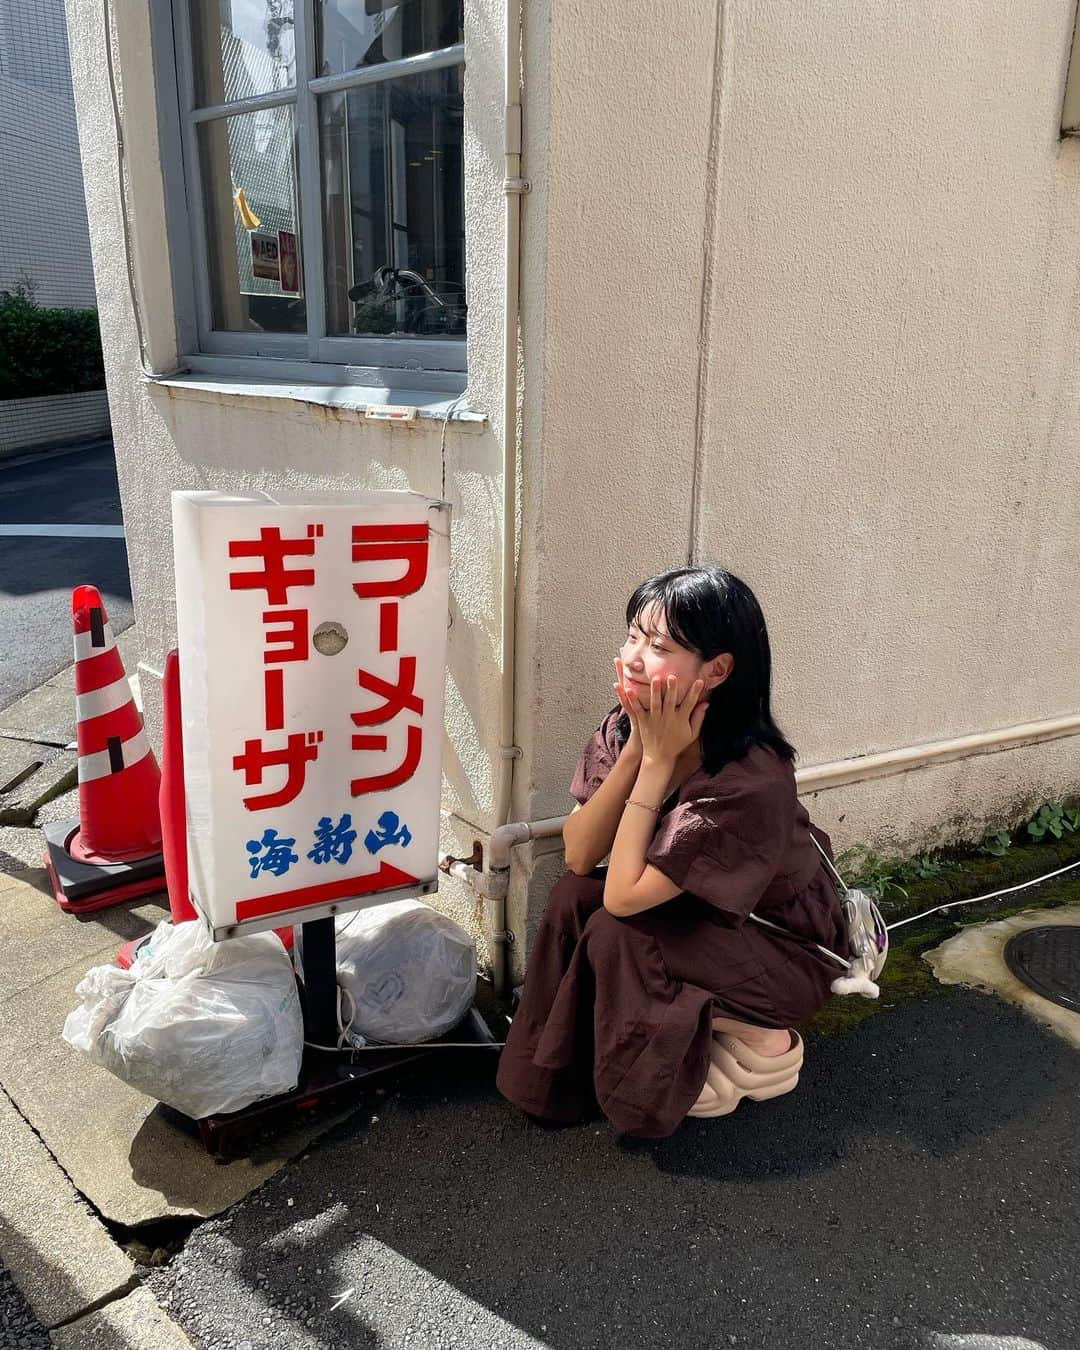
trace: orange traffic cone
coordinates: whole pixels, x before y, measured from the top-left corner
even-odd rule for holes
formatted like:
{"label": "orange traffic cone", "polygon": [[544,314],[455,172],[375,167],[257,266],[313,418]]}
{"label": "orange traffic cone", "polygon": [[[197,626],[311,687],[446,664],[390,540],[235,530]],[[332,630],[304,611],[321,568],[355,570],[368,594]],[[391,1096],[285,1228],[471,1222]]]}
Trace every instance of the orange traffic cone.
{"label": "orange traffic cone", "polygon": [[100,593],[94,586],[78,586],[72,593],[75,658],[79,797],[80,819],[45,827],[46,863],[58,902],[65,910],[92,911],[163,888],[164,869],[158,801],[160,776],[114,640]]}

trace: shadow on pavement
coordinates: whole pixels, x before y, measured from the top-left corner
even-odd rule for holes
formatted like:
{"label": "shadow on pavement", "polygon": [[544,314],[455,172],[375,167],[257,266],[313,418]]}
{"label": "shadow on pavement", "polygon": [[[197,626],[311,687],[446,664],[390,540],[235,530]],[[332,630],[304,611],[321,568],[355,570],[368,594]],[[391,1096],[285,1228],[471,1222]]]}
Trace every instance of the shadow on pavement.
{"label": "shadow on pavement", "polygon": [[968,991],[887,1009],[849,1033],[809,1047],[805,1079],[793,1095],[715,1120],[687,1120],[668,1141],[621,1141],[605,1120],[553,1131],[538,1127],[497,1095],[493,1065],[430,1060],[401,1074],[388,1091],[225,1217],[201,1227],[166,1277],[192,1334],[224,1343],[366,1346],[412,1343],[426,1346],[615,1346],[922,1347],[937,1333],[1027,1335],[1055,1350],[1080,1340],[1073,1281],[1060,1279],[1078,1239],[1076,1207],[1061,1208],[1077,1170],[1076,1052],[997,1000]]}

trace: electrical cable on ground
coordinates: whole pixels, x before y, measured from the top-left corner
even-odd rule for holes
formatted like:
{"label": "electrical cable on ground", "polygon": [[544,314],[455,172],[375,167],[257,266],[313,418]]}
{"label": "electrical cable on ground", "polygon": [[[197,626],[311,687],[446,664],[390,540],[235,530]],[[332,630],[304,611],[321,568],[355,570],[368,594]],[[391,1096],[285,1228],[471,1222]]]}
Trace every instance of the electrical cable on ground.
{"label": "electrical cable on ground", "polygon": [[940,912],[956,907],[992,899],[1037,885],[1080,866],[1080,860],[1040,877],[984,895],[950,902],[940,905],[916,915],[899,920],[886,926],[888,931]]}

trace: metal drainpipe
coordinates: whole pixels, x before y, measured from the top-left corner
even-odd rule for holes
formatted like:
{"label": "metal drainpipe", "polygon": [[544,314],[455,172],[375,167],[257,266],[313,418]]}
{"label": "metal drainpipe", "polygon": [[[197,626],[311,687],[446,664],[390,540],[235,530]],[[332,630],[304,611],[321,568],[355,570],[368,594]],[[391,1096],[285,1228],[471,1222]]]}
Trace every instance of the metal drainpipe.
{"label": "metal drainpipe", "polygon": [[[522,199],[530,184],[520,176],[522,143],[521,64],[521,0],[507,0],[504,63],[504,170],[505,220],[503,444],[502,633],[502,663],[500,701],[500,736],[495,813],[496,829],[488,845],[493,848],[499,828],[506,825],[511,809],[514,759],[522,753],[515,743],[516,494],[517,462],[518,330],[520,310],[520,246]],[[501,991],[505,983],[506,961],[505,889],[500,900],[487,906],[489,912],[494,988]]]}
{"label": "metal drainpipe", "polygon": [[560,836],[567,816],[530,822],[513,822],[499,826],[490,836],[485,867],[481,872],[464,860],[444,857],[440,865],[448,874],[466,882],[479,894],[484,903],[485,926],[490,937],[493,988],[497,993],[503,992],[506,979],[506,938],[500,935],[505,933],[506,901],[509,885],[511,849],[532,840]]}

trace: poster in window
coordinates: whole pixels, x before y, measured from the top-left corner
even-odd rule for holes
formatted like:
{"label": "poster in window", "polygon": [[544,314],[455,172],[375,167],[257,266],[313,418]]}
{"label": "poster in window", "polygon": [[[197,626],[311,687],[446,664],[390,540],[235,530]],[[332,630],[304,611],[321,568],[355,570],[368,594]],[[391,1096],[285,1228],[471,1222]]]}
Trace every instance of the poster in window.
{"label": "poster in window", "polygon": [[255,277],[276,282],[280,281],[279,250],[278,236],[269,232],[253,231],[249,234],[252,256],[252,270]]}
{"label": "poster in window", "polygon": [[289,231],[278,231],[278,238],[280,287],[283,292],[297,295],[300,290],[299,263],[296,233]]}

